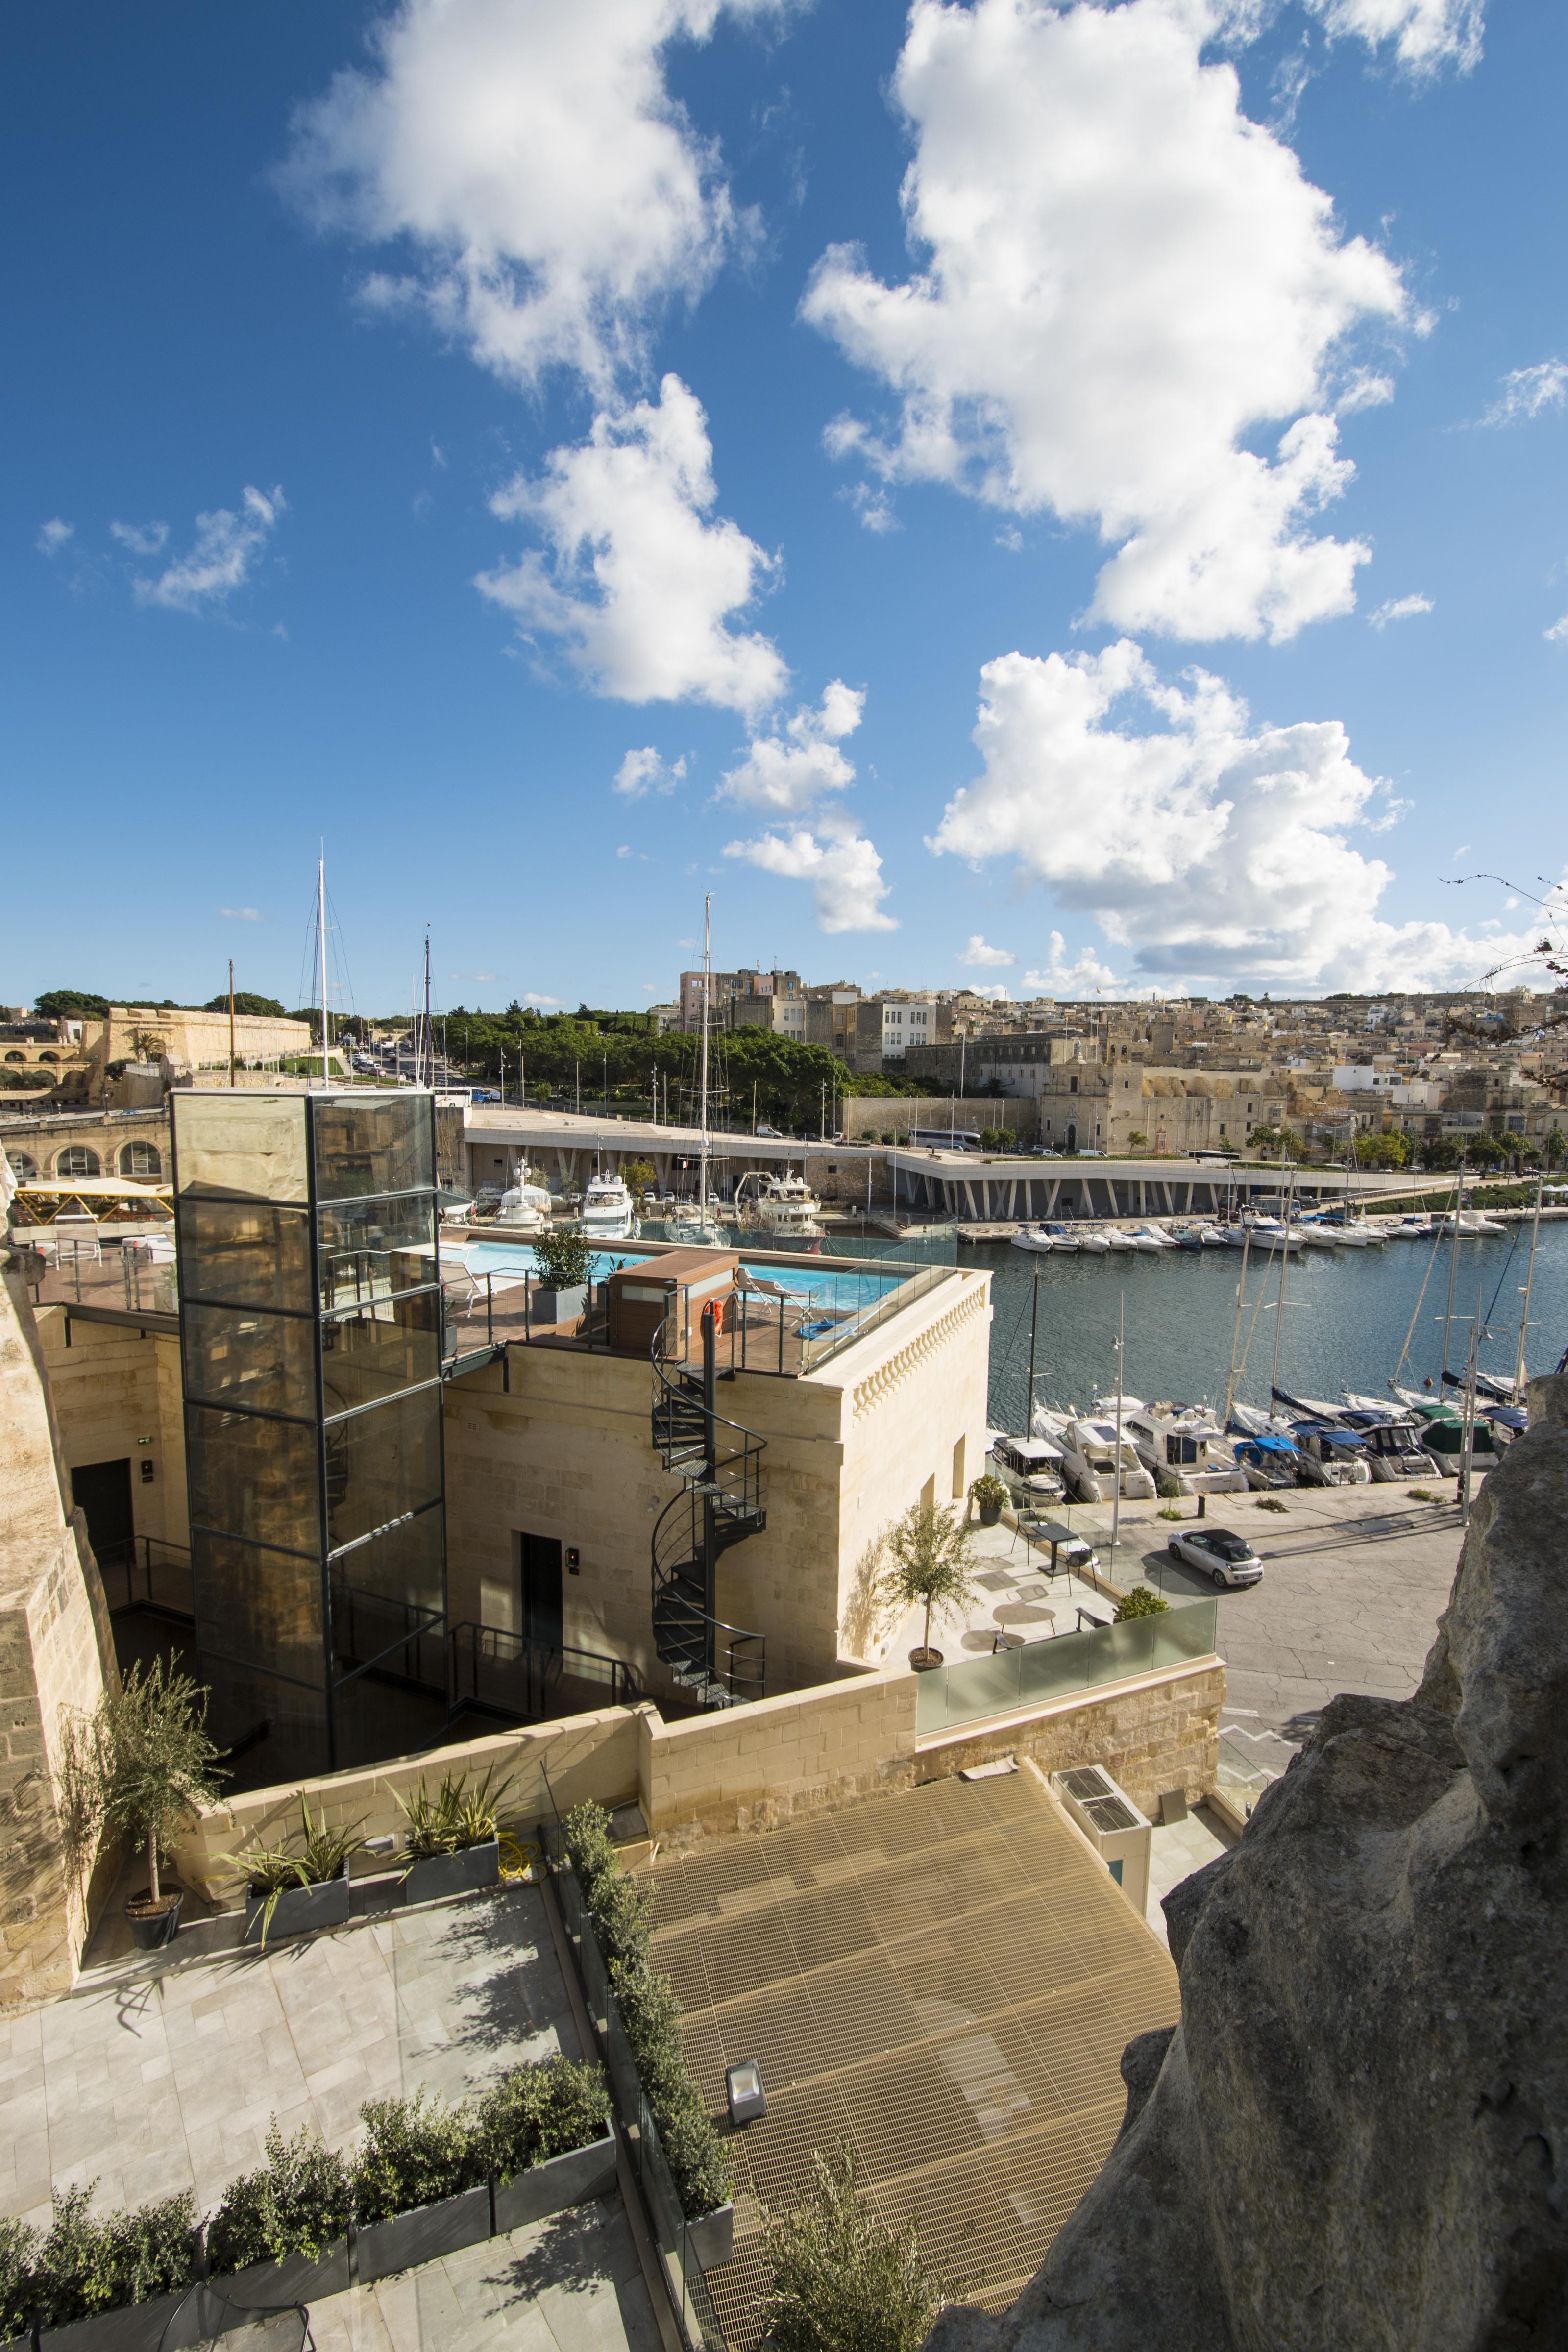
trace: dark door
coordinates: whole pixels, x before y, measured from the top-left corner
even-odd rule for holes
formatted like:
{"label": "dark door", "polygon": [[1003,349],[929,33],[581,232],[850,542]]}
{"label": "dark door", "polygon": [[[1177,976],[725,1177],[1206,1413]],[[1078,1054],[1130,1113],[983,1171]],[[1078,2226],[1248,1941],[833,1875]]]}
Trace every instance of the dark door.
{"label": "dark door", "polygon": [[1076,1152],[1078,1146],[1076,1123],[1068,1123],[1066,1138],[1066,1149],[1068,1153]]}
{"label": "dark door", "polygon": [[83,1511],[92,1549],[100,1566],[126,1564],[132,1559],[134,1536],[131,1461],[126,1458],[78,1466],[70,1472],[74,1504]]}
{"label": "dark door", "polygon": [[521,1538],[523,1631],[531,1645],[559,1651],[563,1642],[563,1549],[560,1540],[524,1533]]}

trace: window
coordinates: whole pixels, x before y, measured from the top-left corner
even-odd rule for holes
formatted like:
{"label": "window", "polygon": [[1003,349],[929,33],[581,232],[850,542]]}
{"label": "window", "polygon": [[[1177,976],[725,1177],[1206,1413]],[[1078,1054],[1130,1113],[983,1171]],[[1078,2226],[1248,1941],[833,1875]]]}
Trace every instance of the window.
{"label": "window", "polygon": [[9,1163],[19,1182],[29,1182],[37,1179],[38,1171],[37,1163],[29,1153],[19,1150],[13,1150],[8,1153]]}
{"label": "window", "polygon": [[68,1147],[58,1155],[56,1162],[57,1176],[61,1179],[76,1179],[97,1176],[100,1171],[100,1163],[97,1153],[84,1144]]}
{"label": "window", "polygon": [[161,1154],[156,1146],[145,1140],[133,1140],[123,1148],[121,1154],[121,1173],[128,1177],[157,1179],[163,1174]]}
{"label": "window", "polygon": [[1077,1095],[1079,1085],[1078,1076],[1074,1076],[1069,1078],[1069,1093]]}

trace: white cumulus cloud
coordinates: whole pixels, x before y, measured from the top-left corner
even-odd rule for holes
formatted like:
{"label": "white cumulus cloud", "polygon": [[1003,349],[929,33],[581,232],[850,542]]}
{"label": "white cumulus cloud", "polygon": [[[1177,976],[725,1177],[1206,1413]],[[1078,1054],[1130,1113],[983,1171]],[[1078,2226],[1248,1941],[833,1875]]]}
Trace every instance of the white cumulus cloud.
{"label": "white cumulus cloud", "polygon": [[1001,967],[1012,965],[1016,961],[1012,951],[988,944],[982,934],[973,934],[959,958],[960,963],[968,968]]}
{"label": "white cumulus cloud", "polygon": [[57,555],[66,547],[75,533],[75,525],[58,517],[43,522],[35,543],[37,551],[50,557]]}
{"label": "white cumulus cloud", "polygon": [[1416,592],[1396,600],[1386,601],[1368,616],[1370,625],[1381,631],[1390,623],[1428,614],[1434,609],[1433,600]]}
{"label": "white cumulus cloud", "polygon": [[[669,299],[698,297],[735,240],[738,226],[715,149],[697,134],[666,85],[662,54],[673,39],[706,40],[721,12],[721,0],[404,0],[371,34],[371,66],[340,72],[321,97],[298,110],[282,183],[314,220],[374,244],[405,243],[414,267],[374,275],[363,289],[373,303],[416,305],[483,363],[516,383],[531,383],[554,362],[577,370],[602,391],[644,359],[649,326]],[[732,15],[765,15],[763,0],[728,0]]]}
{"label": "white cumulus cloud", "polygon": [[1136,644],[1123,639],[1097,655],[1004,656],[984,667],[976,740],[984,772],[949,803],[931,848],[975,862],[1004,856],[1049,887],[1058,905],[1091,916],[1113,949],[1126,951],[1138,971],[1182,981],[1303,988],[1457,985],[1527,943],[1486,929],[1473,936],[1436,922],[1387,923],[1376,910],[1393,876],[1345,837],[1366,821],[1384,788],[1354,763],[1343,725],[1332,720],[1254,728],[1246,705],[1215,677],[1193,669],[1183,686],[1165,685]]}
{"label": "white cumulus cloud", "polygon": [[[1406,324],[1408,303],[1397,269],[1375,246],[1340,233],[1329,196],[1310,184],[1289,146],[1242,113],[1234,67],[1199,58],[1222,16],[1201,0],[1130,0],[1116,8],[1028,0],[915,1],[893,88],[916,142],[901,195],[916,274],[891,285],[868,273],[853,248],[830,248],[807,288],[804,313],[898,397],[890,431],[840,418],[827,435],[830,452],[859,452],[883,480],[940,479],[1015,512],[1047,510],[1093,530],[1117,551],[1098,581],[1093,616],[1178,635],[1290,638],[1304,624],[1349,610],[1365,546],[1321,534],[1315,519],[1350,479],[1331,414],[1340,383],[1352,406],[1383,390],[1346,348],[1354,329]],[[1271,426],[1280,430],[1272,457],[1248,445]]]}
{"label": "white cumulus cloud", "polygon": [[896,920],[880,910],[889,887],[881,877],[881,860],[872,842],[858,833],[853,819],[844,813],[828,810],[818,813],[814,827],[802,826],[726,845],[724,853],[781,877],[808,881],[813,887],[817,925],[826,934],[855,930],[888,930],[897,928]]}
{"label": "white cumulus cloud", "polygon": [[246,582],[288,504],[279,486],[265,493],[248,484],[243,491],[239,510],[219,509],[197,514],[193,548],[155,576],[140,576],[133,584],[137,601],[194,614],[221,606]]}
{"label": "white cumulus cloud", "polygon": [[1081,997],[1120,986],[1112,968],[1099,958],[1091,947],[1083,947],[1069,962],[1065,937],[1059,929],[1052,929],[1048,940],[1048,954],[1044,969],[1025,973],[1024,986],[1029,991],[1070,998]]}
{"label": "white cumulus cloud", "polygon": [[133,526],[116,520],[110,522],[110,535],[132,553],[149,558],[154,557],[162,551],[169,538],[169,525],[160,520],[144,526]]}
{"label": "white cumulus cloud", "polygon": [[601,695],[627,701],[696,700],[753,714],[776,701],[787,680],[786,666],[768,637],[728,626],[730,617],[747,605],[776,562],[728,519],[709,520],[716,497],[705,415],[695,395],[675,374],[667,374],[658,400],[600,412],[585,443],[552,451],[540,479],[520,475],[490,501],[496,515],[527,522],[545,540],[548,552],[529,550],[515,562],[478,576],[482,593],[512,612],[525,638],[554,637],[584,680]]}
{"label": "white cumulus cloud", "polygon": [[1548,627],[1542,634],[1548,642],[1563,643],[1568,644],[1568,614],[1564,614],[1557,622]]}
{"label": "white cumulus cloud", "polygon": [[1568,398],[1568,362],[1554,358],[1508,373],[1500,381],[1500,397],[1486,410],[1479,422],[1488,426],[1504,426],[1532,420],[1550,408],[1562,408]]}
{"label": "white cumulus cloud", "polygon": [[1374,48],[1393,41],[1398,64],[1415,75],[1427,75],[1449,64],[1467,73],[1479,61],[1485,0],[1307,0],[1307,4],[1322,18],[1331,35],[1359,37]]}
{"label": "white cumulus cloud", "polygon": [[844,791],[854,780],[856,771],[838,748],[839,741],[859,727],[866,694],[834,679],[825,691],[819,709],[799,710],[788,720],[783,732],[752,740],[744,761],[725,772],[721,783],[721,796],[778,816],[801,814],[825,793]]}
{"label": "white cumulus cloud", "polygon": [[[614,780],[613,791],[628,799],[637,799],[651,792],[668,795],[686,775],[687,765],[684,754],[669,764],[653,746],[627,750]],[[620,850],[619,855],[630,854]]]}

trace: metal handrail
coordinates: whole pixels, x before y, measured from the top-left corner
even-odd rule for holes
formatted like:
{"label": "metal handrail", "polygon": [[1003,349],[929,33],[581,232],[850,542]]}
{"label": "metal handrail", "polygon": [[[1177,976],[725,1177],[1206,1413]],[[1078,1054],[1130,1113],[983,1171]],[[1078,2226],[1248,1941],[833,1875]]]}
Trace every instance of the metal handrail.
{"label": "metal handrail", "polygon": [[[605,1680],[609,1684],[611,1706],[635,1706],[643,1694],[630,1667],[619,1657],[569,1644],[539,1643],[510,1629],[489,1625],[478,1621],[466,1621],[451,1629],[454,1708],[465,1700],[480,1706],[500,1703],[484,1698],[479,1688],[479,1666],[484,1658],[498,1665],[522,1668],[525,1696],[531,1703],[537,1690],[541,1701],[566,1674],[588,1681]],[[543,1712],[531,1704],[524,1712],[531,1715]],[[468,1668],[466,1688],[463,1670]]]}
{"label": "metal handrail", "polygon": [[[651,1343],[654,1439],[667,1467],[681,1478],[683,1490],[667,1505],[655,1524],[650,1547],[656,1646],[677,1677],[696,1689],[703,1705],[724,1705],[762,1696],[765,1686],[765,1635],[722,1620],[693,1596],[693,1570],[700,1571],[709,1547],[724,1549],[759,1528],[763,1517],[761,1458],[766,1441],[710,1406],[670,1346],[678,1315],[677,1285],[667,1285],[669,1304]],[[720,1456],[721,1430],[741,1441]],[[710,1523],[710,1510],[730,1523],[721,1528]],[[677,1428],[682,1414],[689,1424],[684,1442]],[[724,1643],[725,1664],[717,1662],[720,1643]],[[666,1367],[676,1362],[676,1378]]]}

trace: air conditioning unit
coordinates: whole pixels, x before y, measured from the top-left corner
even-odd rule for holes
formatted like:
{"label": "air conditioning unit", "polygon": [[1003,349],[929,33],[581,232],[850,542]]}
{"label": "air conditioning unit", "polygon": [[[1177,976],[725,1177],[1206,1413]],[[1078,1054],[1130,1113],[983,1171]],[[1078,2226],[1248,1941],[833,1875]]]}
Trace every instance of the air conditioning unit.
{"label": "air conditioning unit", "polygon": [[1102,1767],[1089,1765],[1051,1774],[1051,1785],[1073,1820],[1098,1852],[1134,1910],[1142,1917],[1147,1913],[1152,1825]]}

